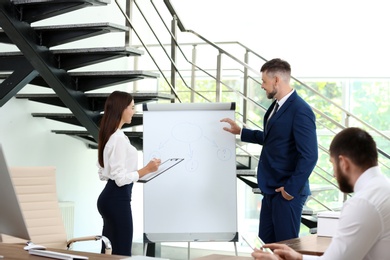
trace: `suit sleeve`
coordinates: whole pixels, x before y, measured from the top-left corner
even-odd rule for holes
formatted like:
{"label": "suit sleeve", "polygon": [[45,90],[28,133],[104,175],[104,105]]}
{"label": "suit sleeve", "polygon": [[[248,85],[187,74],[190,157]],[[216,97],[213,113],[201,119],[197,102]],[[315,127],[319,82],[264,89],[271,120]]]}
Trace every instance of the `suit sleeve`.
{"label": "suit sleeve", "polygon": [[263,145],[264,139],[264,135],[263,131],[257,130],[253,130],[245,128],[243,128],[241,134],[241,141],[245,142],[254,143],[258,144]]}
{"label": "suit sleeve", "polygon": [[290,179],[286,183],[284,187],[289,194],[293,196],[297,196],[301,191],[304,187],[317,162],[318,158],[318,150],[316,128],[315,120],[315,116],[313,112],[310,107],[304,107],[297,110],[293,123],[293,136],[295,140],[296,149],[298,154],[297,159],[296,167],[294,172]]}

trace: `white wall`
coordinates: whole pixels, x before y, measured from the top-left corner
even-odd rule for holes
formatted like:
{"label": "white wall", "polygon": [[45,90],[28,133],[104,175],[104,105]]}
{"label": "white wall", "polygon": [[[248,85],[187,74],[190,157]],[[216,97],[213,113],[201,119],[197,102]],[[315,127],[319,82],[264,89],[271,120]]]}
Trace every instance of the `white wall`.
{"label": "white wall", "polygon": [[[96,207],[96,201],[105,183],[99,180],[96,167],[97,155],[97,150],[89,149],[80,140],[64,135],[59,135],[49,132],[55,129],[64,129],[63,125],[44,118],[33,118],[30,113],[47,111],[49,106],[40,105],[30,101],[13,98],[0,109],[0,142],[5,154],[8,166],[56,166],[56,172],[58,201],[73,201],[75,205],[75,222],[74,237],[101,234],[102,222]],[[142,184],[136,184],[133,193],[133,205],[135,229],[135,238],[141,241],[142,233]],[[100,248],[100,244],[96,242],[92,243],[83,243],[75,244],[75,249],[98,252]]]}
{"label": "white wall", "polygon": [[[67,110],[22,99],[13,98],[0,108],[0,143],[4,150],[8,166],[52,166],[56,167],[58,201],[73,201],[75,205],[75,226],[74,233],[75,237],[101,234],[102,222],[100,215],[97,210],[96,201],[105,183],[100,181],[97,174],[97,150],[87,148],[85,144],[81,141],[69,136],[51,133],[51,130],[79,129],[70,125],[43,118],[33,118],[31,113],[47,112],[52,113],[56,111],[63,112],[70,112]],[[123,25],[123,21],[116,5],[112,4],[106,7],[92,7],[36,23],[35,25],[75,23],[110,22]],[[124,39],[123,34],[111,34],[113,35],[94,37],[93,39],[80,41],[75,44],[69,44],[55,48],[70,48],[74,45],[79,47],[124,46]],[[133,205],[135,229],[135,239],[141,241],[142,235],[142,209],[142,184],[136,184],[133,193]],[[100,252],[100,242],[84,242],[75,245],[75,249],[96,252]],[[99,70],[108,70],[127,66],[124,60],[102,65]],[[47,90],[28,85],[22,89],[21,93],[47,92]],[[1,50],[16,49],[6,45],[0,45]],[[139,159],[142,163],[142,154]]]}
{"label": "white wall", "polygon": [[[82,142],[68,136],[58,135],[50,132],[51,129],[62,129],[59,127],[53,127],[49,120],[41,118],[33,118],[30,112],[36,112],[35,106],[31,101],[13,99],[0,108],[0,116],[1,120],[0,131],[0,142],[4,150],[8,166],[55,166],[56,170],[58,199],[61,201],[75,201],[75,213],[76,217],[75,230],[80,236],[83,231],[87,234],[100,234],[99,224],[100,220],[96,208],[96,197],[101,186],[96,175],[96,170],[94,166],[96,159],[96,151],[88,149]],[[90,212],[88,216],[84,214]]]}
{"label": "white wall", "polygon": [[388,69],[390,38],[386,33],[390,19],[389,13],[390,2],[379,0],[368,1],[358,0],[335,0],[323,1],[301,0],[277,0],[273,1],[259,0],[243,0],[239,1],[231,0],[199,0],[195,1],[171,0],[175,8],[187,29],[191,29],[205,36],[211,41],[240,41],[267,59],[279,57],[285,59],[291,63],[294,77],[389,77],[390,73]]}

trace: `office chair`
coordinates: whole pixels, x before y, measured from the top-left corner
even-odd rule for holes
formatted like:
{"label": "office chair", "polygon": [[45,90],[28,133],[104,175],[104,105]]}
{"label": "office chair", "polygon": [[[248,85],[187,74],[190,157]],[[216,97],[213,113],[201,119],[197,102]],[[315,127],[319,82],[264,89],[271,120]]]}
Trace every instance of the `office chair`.
{"label": "office chair", "polygon": [[[111,254],[111,244],[108,238],[99,235],[76,238],[68,240],[57,198],[55,168],[53,167],[9,167],[13,183],[31,240],[35,244],[42,245],[48,248],[59,249],[69,249],[73,243],[81,241],[102,241],[105,247],[105,254]],[[0,234],[0,242],[7,243],[24,243],[29,242],[22,239]]]}

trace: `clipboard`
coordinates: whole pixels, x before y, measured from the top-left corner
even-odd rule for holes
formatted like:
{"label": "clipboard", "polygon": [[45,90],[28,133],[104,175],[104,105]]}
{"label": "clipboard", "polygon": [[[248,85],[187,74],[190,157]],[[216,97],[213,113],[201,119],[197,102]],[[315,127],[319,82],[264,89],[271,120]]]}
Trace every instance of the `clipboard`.
{"label": "clipboard", "polygon": [[246,235],[242,235],[243,240],[254,250],[256,249],[273,254],[272,250],[268,248],[263,248],[264,243],[265,244],[258,236],[254,236],[247,234]]}
{"label": "clipboard", "polygon": [[184,160],[184,158],[171,158],[166,160],[162,163],[161,163],[157,171],[144,175],[143,177],[138,180],[138,182],[143,183],[145,183],[153,179],[171,168],[175,166]]}

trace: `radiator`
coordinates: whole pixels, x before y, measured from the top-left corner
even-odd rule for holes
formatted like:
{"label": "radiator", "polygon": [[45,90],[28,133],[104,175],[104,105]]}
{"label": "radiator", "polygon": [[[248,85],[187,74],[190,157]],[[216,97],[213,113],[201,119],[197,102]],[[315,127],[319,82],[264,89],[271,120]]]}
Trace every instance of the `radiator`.
{"label": "radiator", "polygon": [[59,205],[61,212],[63,221],[67,236],[67,240],[74,238],[74,202],[66,201],[61,201],[60,200]]}

